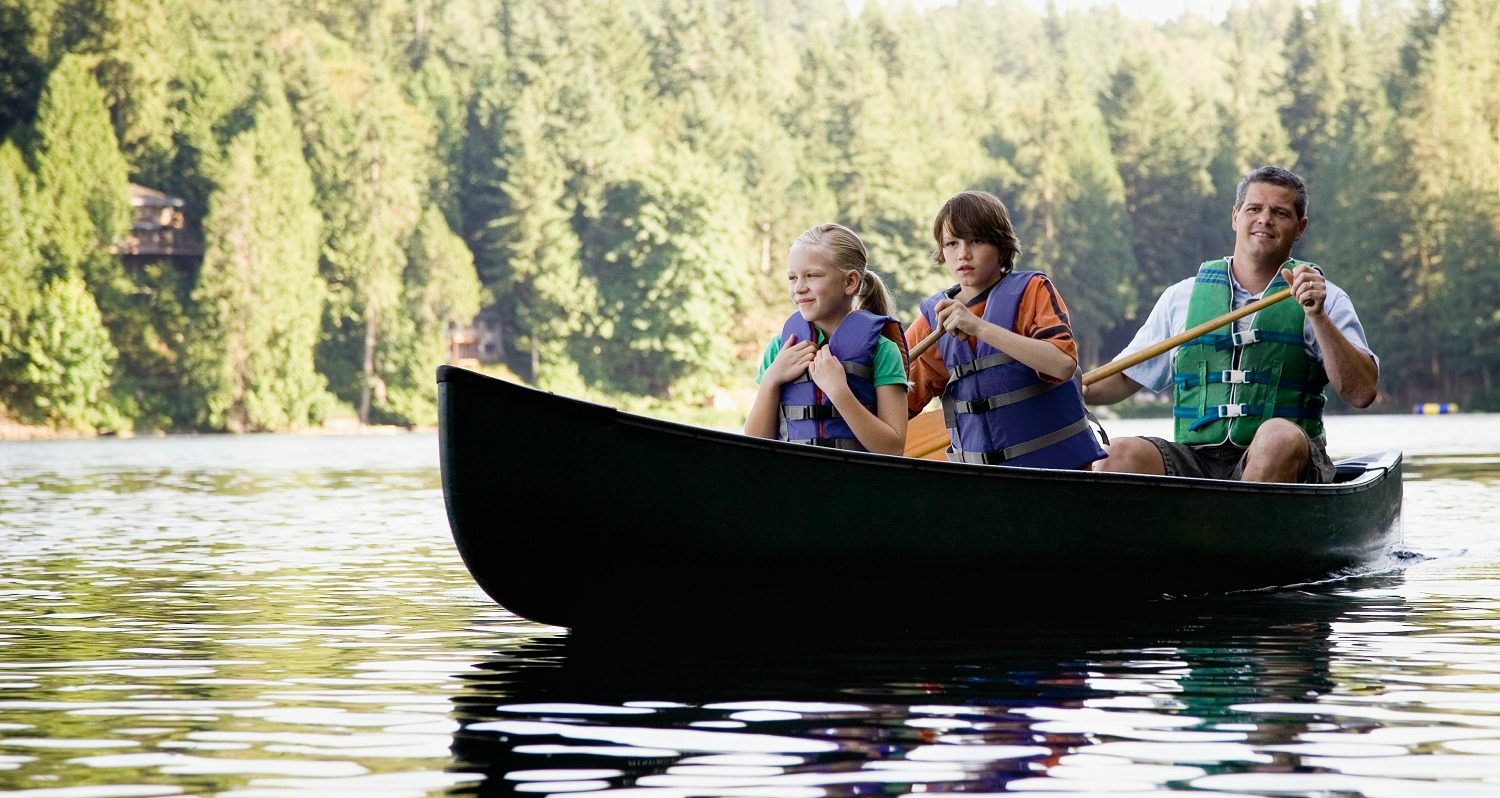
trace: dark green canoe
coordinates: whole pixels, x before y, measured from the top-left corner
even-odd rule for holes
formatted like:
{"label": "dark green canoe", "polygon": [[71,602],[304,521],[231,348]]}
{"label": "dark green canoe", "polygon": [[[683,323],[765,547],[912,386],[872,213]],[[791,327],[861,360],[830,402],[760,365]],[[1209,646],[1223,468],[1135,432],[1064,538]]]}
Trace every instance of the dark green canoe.
{"label": "dark green canoe", "polygon": [[1340,462],[1334,485],[1266,485],[1210,480],[972,465],[816,448],[658,420],[536,390],[446,365],[438,370],[442,482],[450,524],[461,557],[481,588],[499,604],[525,619],[572,628],[668,623],[794,625],[859,622],[952,625],[1044,614],[1055,608],[1292,585],[1391,568],[1391,548],[1399,542],[1402,493],[1399,451]]}

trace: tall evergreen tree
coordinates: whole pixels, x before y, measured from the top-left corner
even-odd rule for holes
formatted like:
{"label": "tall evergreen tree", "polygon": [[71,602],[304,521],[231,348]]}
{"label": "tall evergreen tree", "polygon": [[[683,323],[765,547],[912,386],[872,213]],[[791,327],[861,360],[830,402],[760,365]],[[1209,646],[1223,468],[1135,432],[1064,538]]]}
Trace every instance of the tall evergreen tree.
{"label": "tall evergreen tree", "polygon": [[98,296],[107,302],[118,292],[119,260],[108,249],[128,228],[131,215],[126,164],[117,144],[100,88],[82,57],[65,55],[48,77],[29,134],[29,159],[36,177],[35,205],[46,210],[33,216],[44,289],[31,321],[30,363],[25,380],[31,393],[32,416],[58,426],[96,426],[113,423],[117,416],[107,400],[107,390],[117,353],[103,326]]}
{"label": "tall evergreen tree", "polygon": [[237,431],[288,429],[318,421],[327,404],[324,379],[313,367],[325,290],[317,272],[321,222],[314,205],[314,185],[283,89],[275,76],[266,76],[256,88],[252,126],[234,138],[229,147],[225,169],[205,220],[206,253],[193,299],[198,309],[197,333],[189,348],[190,376],[201,403],[200,423],[209,428]]}
{"label": "tall evergreen tree", "polygon": [[542,120],[549,101],[544,92],[527,86],[514,91],[502,80],[483,88],[476,100],[467,177],[472,189],[465,192],[465,226],[473,243],[478,273],[502,320],[514,349],[527,353],[526,362],[515,364],[539,383],[561,391],[580,388],[582,384],[567,349],[567,339],[581,329],[582,319],[593,310],[593,295],[580,276],[579,237],[572,224],[576,209],[566,191],[568,174],[547,142]]}
{"label": "tall evergreen tree", "polygon": [[1428,376],[1431,386],[1454,396],[1484,395],[1490,403],[1500,399],[1500,319],[1492,310],[1500,304],[1500,281],[1494,277],[1494,253],[1500,250],[1500,101],[1493,88],[1500,83],[1500,8],[1481,0],[1452,0],[1444,4],[1433,35],[1427,40],[1406,114],[1419,212],[1420,243],[1417,252],[1422,264],[1419,288],[1431,300],[1434,311]]}
{"label": "tall evergreen tree", "polygon": [[28,121],[37,102],[50,60],[50,28],[56,4],[55,0],[0,0],[0,137],[7,135],[18,126]]}
{"label": "tall evergreen tree", "polygon": [[1220,171],[1214,175],[1216,185],[1235,182],[1252,169],[1268,163],[1294,169],[1297,165],[1296,154],[1291,147],[1289,135],[1282,121],[1281,109],[1290,104],[1292,99],[1282,33],[1286,27],[1274,17],[1278,6],[1269,0],[1262,0],[1254,7],[1234,6],[1225,20],[1231,40],[1225,55],[1230,92],[1218,111],[1223,125],[1223,159],[1219,161]]}
{"label": "tall evergreen tree", "polygon": [[1033,107],[1019,110],[1027,133],[1017,147],[1017,163],[1027,181],[1015,203],[1024,255],[1017,267],[1046,270],[1068,300],[1073,330],[1078,342],[1080,363],[1097,362],[1105,334],[1120,307],[1128,307],[1135,299],[1130,277],[1136,270],[1124,185],[1112,155],[1104,120],[1094,99],[1076,79],[1072,58],[1062,47],[1061,20],[1049,19],[1049,36],[1062,54],[1050,80]]}
{"label": "tall evergreen tree", "polygon": [[1340,0],[1315,0],[1295,17],[1289,32],[1287,77],[1291,88],[1291,102],[1283,110],[1282,116],[1292,150],[1296,152],[1301,177],[1318,184],[1323,160],[1334,155],[1340,148],[1340,126],[1349,97],[1349,66],[1348,44],[1351,34]]}
{"label": "tall evergreen tree", "polygon": [[38,200],[49,212],[40,217],[40,250],[47,268],[57,271],[81,267],[89,255],[113,244],[129,227],[132,212],[128,196],[128,170],[113,131],[101,89],[81,56],[66,55],[50,74],[39,102],[35,123],[31,131],[29,153],[37,178]]}
{"label": "tall evergreen tree", "polygon": [[436,423],[436,405],[432,382],[434,365],[449,359],[445,347],[449,330],[469,324],[479,309],[479,286],[471,253],[450,227],[435,205],[425,207],[418,225],[410,239],[402,287],[402,308],[391,316],[389,327],[377,356],[385,396],[377,405],[376,421],[409,425]]}
{"label": "tall evergreen tree", "polygon": [[[1143,51],[1134,51],[1123,59],[1100,103],[1108,127],[1112,149],[1123,184],[1127,211],[1131,220],[1131,246],[1138,270],[1132,280],[1139,298],[1148,302],[1171,284],[1188,275],[1206,256],[1198,250],[1195,223],[1201,210],[1202,198],[1212,193],[1207,170],[1209,151],[1194,135],[1185,110],[1167,88],[1167,81],[1156,60]],[[1147,307],[1125,308],[1124,318],[1134,326],[1151,308]]]}
{"label": "tall evergreen tree", "polygon": [[318,362],[334,393],[355,405],[362,424],[370,420],[372,395],[385,396],[376,359],[387,322],[400,311],[401,279],[407,241],[415,228],[426,187],[427,162],[422,153],[430,151],[432,135],[424,119],[372,68],[334,41],[292,30],[284,38],[300,129],[306,131],[306,151],[316,187],[315,202],[325,222],[321,269],[330,292]]}
{"label": "tall evergreen tree", "polygon": [[19,149],[10,139],[0,140],[0,410],[23,402],[26,391],[21,384],[21,371],[25,361],[27,324],[40,299],[41,275],[37,253],[31,238],[31,220],[27,211],[34,199],[33,179]]}

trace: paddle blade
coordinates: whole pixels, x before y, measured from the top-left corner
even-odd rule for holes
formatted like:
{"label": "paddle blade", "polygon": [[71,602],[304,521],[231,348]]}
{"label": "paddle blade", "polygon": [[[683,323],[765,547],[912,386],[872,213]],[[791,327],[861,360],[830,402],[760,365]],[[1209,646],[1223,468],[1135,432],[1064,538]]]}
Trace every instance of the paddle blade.
{"label": "paddle blade", "polygon": [[950,442],[942,411],[928,411],[908,420],[906,444],[904,452],[905,456],[922,459],[946,460],[946,450]]}

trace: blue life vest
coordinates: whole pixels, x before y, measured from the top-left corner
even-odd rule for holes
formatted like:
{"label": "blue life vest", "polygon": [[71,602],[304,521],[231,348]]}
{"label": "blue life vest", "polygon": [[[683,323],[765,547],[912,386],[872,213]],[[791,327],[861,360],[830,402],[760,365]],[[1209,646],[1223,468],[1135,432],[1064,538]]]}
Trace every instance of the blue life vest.
{"label": "blue life vest", "polygon": [[[950,376],[941,399],[951,442],[949,459],[963,462],[1051,468],[1080,469],[1105,456],[1090,426],[1077,382],[1048,383],[1035,370],[979,339],[972,348],[964,337],[944,335],[938,344]],[[1041,272],[1027,271],[1007,274],[991,289],[982,319],[1014,332],[1020,302],[1030,279],[1042,279]],[[933,330],[938,329],[935,306],[949,295],[942,291],[922,301],[919,309]]]}
{"label": "blue life vest", "polygon": [[[779,438],[793,442],[861,451],[865,449],[828,398],[807,373],[781,387]],[[851,391],[861,404],[876,412],[876,388],[874,384],[874,361],[877,344],[887,324],[897,323],[893,318],[864,310],[854,310],[841,321],[826,345],[843,366]],[[818,334],[813,325],[796,312],[784,322],[781,338],[784,348],[794,334],[798,341],[816,341]]]}

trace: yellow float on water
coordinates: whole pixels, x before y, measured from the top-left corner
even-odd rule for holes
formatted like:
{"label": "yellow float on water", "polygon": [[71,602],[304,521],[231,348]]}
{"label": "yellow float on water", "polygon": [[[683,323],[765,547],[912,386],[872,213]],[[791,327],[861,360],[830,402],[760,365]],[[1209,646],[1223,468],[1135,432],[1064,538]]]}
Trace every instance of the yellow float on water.
{"label": "yellow float on water", "polygon": [[1459,407],[1457,403],[1447,402],[1429,402],[1427,403],[1418,403],[1413,406],[1413,412],[1417,414],[1428,415],[1454,414],[1459,412]]}

